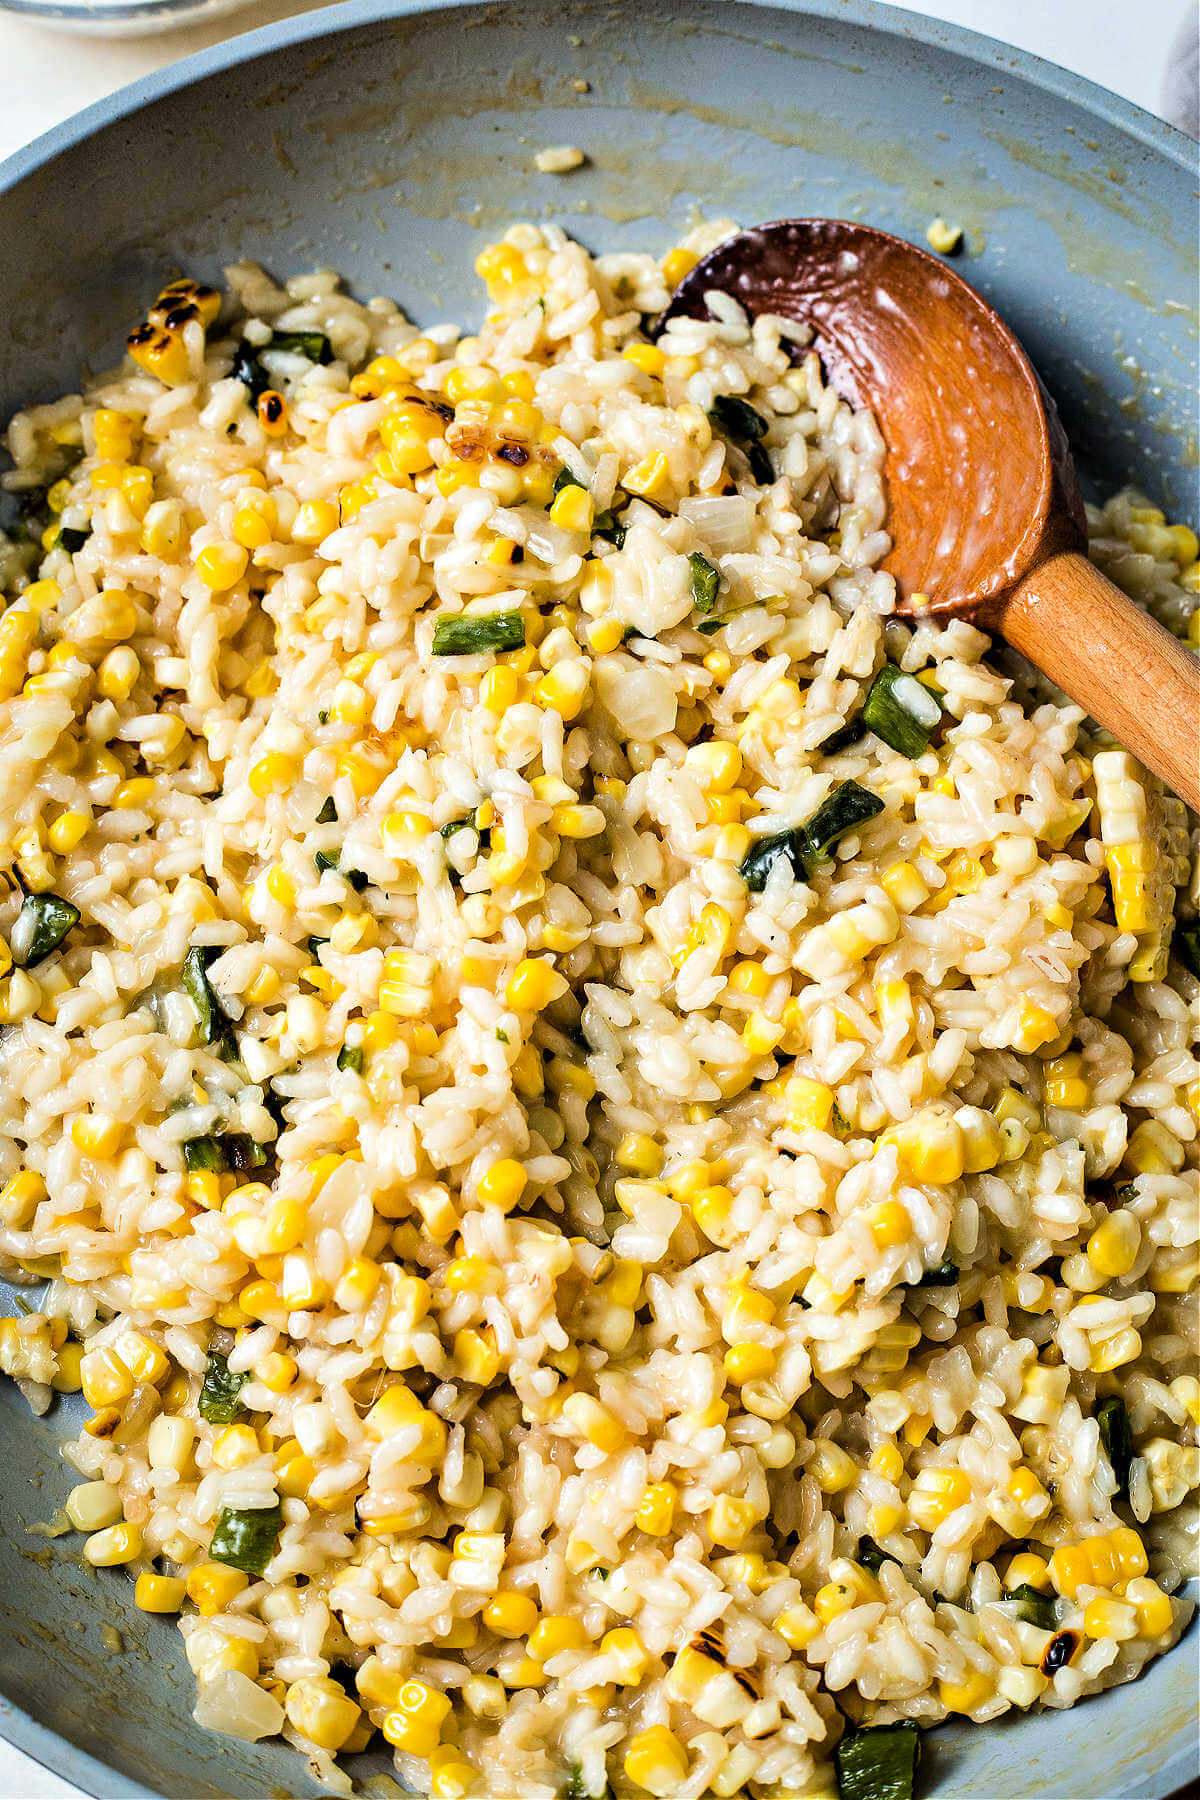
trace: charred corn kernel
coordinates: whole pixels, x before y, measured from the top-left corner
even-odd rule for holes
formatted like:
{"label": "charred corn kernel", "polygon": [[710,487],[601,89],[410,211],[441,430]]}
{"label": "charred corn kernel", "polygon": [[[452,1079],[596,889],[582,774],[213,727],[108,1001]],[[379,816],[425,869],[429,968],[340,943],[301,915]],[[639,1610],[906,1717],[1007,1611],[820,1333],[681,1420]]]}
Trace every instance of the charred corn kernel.
{"label": "charred corn kernel", "polygon": [[122,1565],[135,1560],[143,1553],[143,1534],[140,1526],[127,1520],[97,1532],[89,1537],[84,1547],[84,1559],[94,1567],[110,1567]]}
{"label": "charred corn kernel", "polygon": [[0,1192],[0,1218],[5,1224],[22,1230],[32,1218],[37,1208],[46,1197],[46,1186],[41,1176],[30,1170],[23,1170],[11,1178]]}
{"label": "charred corn kernel", "polygon": [[132,360],[167,386],[175,386],[186,382],[190,376],[190,362],[186,343],[180,333],[146,322],[134,330],[126,340],[127,350]]}
{"label": "charred corn kernel", "polygon": [[1145,1547],[1137,1532],[1128,1527],[1119,1527],[1111,1533],[1088,1537],[1072,1545],[1059,1546],[1050,1559],[1049,1566],[1050,1577],[1058,1594],[1072,1601],[1081,1586],[1095,1586],[1111,1590],[1133,1578],[1146,1576],[1148,1565]]}
{"label": "charred corn kernel", "polygon": [[943,1678],[938,1680],[938,1692],[941,1702],[949,1711],[970,1715],[993,1697],[995,1690],[994,1680],[983,1671],[969,1668],[960,1680],[952,1682]]}
{"label": "charred corn kernel", "polygon": [[594,504],[590,494],[582,487],[571,485],[563,488],[553,500],[549,511],[550,521],[566,530],[587,533],[591,532],[594,519]]}
{"label": "charred corn kernel", "polygon": [[742,1386],[748,1383],[768,1379],[775,1371],[777,1360],[776,1352],[770,1347],[750,1342],[745,1342],[729,1346],[724,1357],[724,1368],[727,1379],[735,1385]]}
{"label": "charred corn kernel", "polygon": [[555,711],[567,721],[576,718],[583,709],[590,686],[590,673],[585,662],[577,658],[568,658],[558,663],[539,679],[534,690],[534,699],[546,709]]}
{"label": "charred corn kernel", "polygon": [[1171,1600],[1156,1581],[1143,1576],[1128,1580],[1124,1590],[1124,1599],[1134,1609],[1139,1635],[1154,1638],[1166,1635],[1173,1627],[1174,1618]]}
{"label": "charred corn kernel", "polygon": [[97,1157],[110,1157],[122,1141],[124,1134],[124,1126],[121,1120],[109,1113],[95,1112],[77,1115],[72,1123],[71,1132],[72,1141],[79,1150],[85,1154]]}
{"label": "charred corn kernel", "polygon": [[761,1516],[751,1501],[727,1495],[718,1495],[708,1515],[707,1522],[708,1532],[714,1543],[731,1550],[739,1549],[760,1521]]}
{"label": "charred corn kernel", "polygon": [[635,1515],[635,1523],[639,1529],[653,1536],[663,1536],[669,1533],[673,1524],[679,1491],[671,1481],[649,1483],[644,1490]]}
{"label": "charred corn kernel", "polygon": [[906,1242],[912,1234],[912,1222],[907,1209],[902,1202],[892,1200],[881,1203],[872,1210],[870,1217],[870,1231],[877,1247],[883,1249],[894,1247]]}
{"label": "charred corn kernel", "polygon": [[669,1727],[659,1724],[637,1734],[631,1740],[623,1762],[625,1772],[631,1782],[660,1800],[674,1795],[687,1775],[688,1753]]}
{"label": "charred corn kernel", "polygon": [[248,560],[247,548],[239,544],[226,542],[209,545],[198,552],[195,558],[196,571],[202,582],[213,592],[223,592],[235,587],[245,574]]}
{"label": "charred corn kernel", "polygon": [[547,960],[526,958],[521,961],[507,984],[506,999],[509,1006],[518,1011],[542,1011],[568,991],[568,983]]}
{"label": "charred corn kernel", "polygon": [[1136,1264],[1141,1247],[1142,1231],[1138,1219],[1128,1210],[1110,1213],[1089,1236],[1086,1247],[1087,1258],[1099,1274],[1111,1279],[1128,1275]]}
{"label": "charred corn kernel", "polygon": [[428,1758],[437,1745],[441,1730],[449,1714],[451,1703],[447,1695],[416,1680],[408,1680],[397,1690],[394,1708],[386,1714],[381,1729],[386,1740],[394,1746],[416,1756]]}
{"label": "charred corn kernel", "polygon": [[970,1477],[962,1470],[950,1468],[923,1469],[917,1474],[908,1498],[908,1510],[913,1522],[922,1530],[933,1532],[955,1511],[969,1500],[971,1493]]}
{"label": "charred corn kernel", "polygon": [[623,358],[644,373],[656,377],[661,376],[665,368],[667,359],[665,353],[655,345],[647,343],[628,344],[622,351]]}
{"label": "charred corn kernel", "polygon": [[572,1428],[587,1441],[606,1454],[614,1454],[624,1447],[627,1440],[626,1430],[619,1418],[604,1404],[588,1394],[577,1392],[569,1395],[563,1402],[562,1414]]}
{"label": "charred corn kernel", "polygon": [[1139,1619],[1136,1607],[1126,1601],[1109,1596],[1098,1596],[1089,1601],[1084,1611],[1083,1628],[1087,1636],[1093,1639],[1120,1642],[1127,1641],[1139,1635]]}
{"label": "charred corn kernel", "polygon": [[187,1592],[184,1580],[144,1571],[136,1580],[134,1594],[134,1603],[139,1609],[147,1613],[168,1614],[179,1613]]}
{"label": "charred corn kernel", "polygon": [[833,1090],[823,1084],[805,1077],[796,1077],[788,1081],[785,1090],[785,1099],[787,1110],[787,1122],[790,1129],[798,1131],[813,1130],[826,1131],[832,1116],[835,1100]]}
{"label": "charred corn kernel", "polygon": [[118,1488],[104,1481],[93,1481],[77,1485],[70,1491],[64,1509],[71,1524],[79,1532],[93,1532],[105,1529],[119,1522],[122,1518],[123,1508]]}

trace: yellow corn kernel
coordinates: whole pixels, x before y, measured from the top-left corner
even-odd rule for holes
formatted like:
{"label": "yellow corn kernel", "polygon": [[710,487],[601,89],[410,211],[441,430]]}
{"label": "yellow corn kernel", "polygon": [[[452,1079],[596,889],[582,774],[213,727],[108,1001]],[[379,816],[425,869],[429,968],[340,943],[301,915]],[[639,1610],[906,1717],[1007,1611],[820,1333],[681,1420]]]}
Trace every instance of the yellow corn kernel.
{"label": "yellow corn kernel", "polygon": [[653,1138],[646,1133],[628,1132],[618,1141],[614,1159],[618,1167],[630,1173],[653,1178],[661,1172],[664,1159],[663,1151]]}
{"label": "yellow corn kernel", "polygon": [[1111,1279],[1128,1275],[1135,1265],[1141,1248],[1142,1232],[1138,1219],[1127,1211],[1118,1211],[1108,1215],[1089,1236],[1086,1247],[1087,1258],[1099,1274]]}
{"label": "yellow corn kernel", "polygon": [[1148,1562],[1145,1547],[1137,1532],[1128,1527],[1119,1527],[1112,1532],[1083,1539],[1074,1545],[1059,1546],[1052,1555],[1049,1565],[1050,1577],[1058,1593],[1069,1600],[1074,1600],[1080,1586],[1096,1586],[1111,1590],[1133,1578],[1147,1575]]}
{"label": "yellow corn kernel", "polygon": [[648,499],[659,498],[669,491],[671,486],[670,468],[666,455],[661,452],[654,452],[642,458],[621,479],[621,485],[629,492]]}
{"label": "yellow corn kernel", "polygon": [[269,752],[251,766],[248,777],[249,786],[254,794],[261,798],[286,792],[294,785],[299,771],[296,758],[280,752]]}
{"label": "yellow corn kernel", "polygon": [[190,360],[183,335],[147,321],[135,329],[126,340],[126,347],[132,360],[167,386],[175,386],[186,382],[190,375]]}
{"label": "yellow corn kernel", "polygon": [[668,1727],[659,1724],[636,1734],[631,1740],[624,1758],[624,1770],[630,1781],[659,1800],[674,1795],[687,1775],[688,1755],[680,1741]]}
{"label": "yellow corn kernel", "polygon": [[666,355],[658,346],[647,343],[634,343],[625,346],[622,352],[623,359],[650,376],[661,376],[666,365]]}
{"label": "yellow corn kernel", "polygon": [[715,1244],[727,1248],[733,1241],[732,1213],[734,1206],[734,1196],[729,1188],[715,1183],[687,1197],[695,1222],[703,1233]]}
{"label": "yellow corn kernel", "polygon": [[948,1711],[969,1715],[992,1698],[995,1691],[994,1681],[983,1671],[969,1668],[960,1680],[952,1682],[943,1678],[938,1681],[939,1698]]}
{"label": "yellow corn kernel", "polygon": [[627,1440],[626,1430],[619,1418],[604,1404],[586,1393],[577,1392],[569,1395],[563,1403],[562,1413],[567,1422],[585,1439],[606,1454],[614,1454],[624,1447]]}
{"label": "yellow corn kernel", "polygon": [[568,982],[544,959],[523,959],[506,985],[506,1003],[515,1010],[522,1011],[540,1012],[568,991]]}
{"label": "yellow corn kernel", "polygon": [[1053,1014],[1043,1007],[1032,1002],[1025,1002],[1020,1008],[1017,1033],[1013,1047],[1027,1054],[1052,1041],[1059,1034],[1059,1025]]}
{"label": "yellow corn kernel", "polygon": [[1080,1076],[1084,1058],[1078,1053],[1070,1053],[1050,1060],[1043,1067],[1043,1091],[1046,1104],[1080,1111],[1089,1104],[1091,1093],[1090,1084]]}
{"label": "yellow corn kernel", "polygon": [[266,875],[265,884],[268,895],[278,904],[285,907],[290,906],[295,902],[297,891],[295,882],[291,875],[280,862],[271,866]]}
{"label": "yellow corn kernel", "polygon": [[496,1635],[507,1638],[526,1637],[534,1630],[539,1617],[536,1605],[528,1596],[513,1590],[499,1590],[485,1605],[482,1616],[485,1625]]}
{"label": "yellow corn kernel", "polygon": [[751,1501],[723,1494],[718,1495],[708,1515],[707,1526],[709,1534],[714,1543],[731,1550],[738,1550],[759,1523],[761,1516]]}
{"label": "yellow corn kernel", "polygon": [[232,1424],[220,1432],[213,1445],[213,1460],[217,1467],[226,1471],[234,1469],[256,1459],[260,1450],[256,1432],[247,1424]]}
{"label": "yellow corn kernel", "polygon": [[857,1467],[849,1455],[831,1440],[824,1438],[813,1438],[812,1443],[812,1454],[806,1466],[806,1472],[812,1474],[822,1492],[826,1494],[833,1494],[843,1491],[854,1483],[858,1475]]}
{"label": "yellow corn kernel", "polygon": [[773,1622],[773,1628],[791,1648],[800,1651],[806,1648],[819,1631],[820,1623],[815,1613],[804,1603],[799,1602],[778,1615]]}
{"label": "yellow corn kernel", "polygon": [[665,285],[669,288],[675,288],[699,261],[698,254],[689,249],[678,247],[667,253],[662,262],[662,272]]}
{"label": "yellow corn kernel", "polygon": [[754,998],[762,998],[768,993],[772,980],[760,962],[744,959],[734,964],[728,976],[729,985],[739,992]]}
{"label": "yellow corn kernel", "polygon": [[788,1127],[797,1131],[814,1130],[827,1131],[832,1115],[835,1102],[834,1092],[828,1086],[805,1077],[796,1077],[788,1081],[785,1091]]}
{"label": "yellow corn kernel", "polygon": [[494,1205],[509,1213],[520,1200],[527,1184],[528,1177],[522,1165],[513,1158],[501,1158],[479,1180],[478,1196],[483,1205]]}
{"label": "yellow corn kernel", "polygon": [[617,1628],[606,1633],[599,1643],[600,1654],[610,1657],[615,1667],[615,1680],[618,1685],[638,1686],[649,1664],[649,1656],[642,1641],[637,1632],[630,1628]]}
{"label": "yellow corn kernel", "polygon": [[1087,1636],[1096,1640],[1127,1641],[1139,1635],[1139,1618],[1137,1609],[1132,1605],[1111,1596],[1098,1596],[1089,1601],[1084,1611],[1083,1628]]}
{"label": "yellow corn kernel", "polygon": [[482,1387],[490,1386],[500,1371],[501,1361],[491,1329],[481,1332],[467,1327],[456,1332],[453,1343],[453,1356],[456,1373],[464,1380]]}
{"label": "yellow corn kernel", "polygon": [[503,715],[516,703],[519,692],[519,678],[515,669],[506,664],[498,664],[487,672],[482,682],[480,691],[482,702],[487,710],[497,716]]}
{"label": "yellow corn kernel", "polygon": [[594,504],[590,494],[584,487],[569,485],[563,487],[553,500],[549,510],[550,520],[562,529],[590,534],[594,519]]}
{"label": "yellow corn kernel", "polygon": [[1134,1174],[1168,1174],[1177,1172],[1183,1167],[1184,1155],[1182,1147],[1172,1133],[1158,1119],[1148,1119],[1139,1124],[1129,1137],[1123,1164]]}
{"label": "yellow corn kernel", "polygon": [[447,1695],[416,1680],[408,1680],[398,1689],[394,1708],[386,1714],[381,1727],[384,1736],[392,1745],[413,1755],[428,1758],[437,1745],[441,1730],[449,1714],[451,1704]]}
{"label": "yellow corn kernel", "polygon": [[1005,1585],[1010,1592],[1023,1585],[1032,1586],[1040,1592],[1048,1592],[1052,1585],[1048,1565],[1043,1558],[1031,1552],[1021,1552],[1011,1557],[1005,1572]]}
{"label": "yellow corn kernel", "polygon": [[735,1385],[743,1386],[751,1382],[768,1379],[775,1371],[777,1360],[776,1352],[770,1347],[751,1342],[743,1342],[729,1346],[724,1357],[724,1369],[727,1379]]}
{"label": "yellow corn kernel", "polygon": [[922,1470],[917,1474],[908,1498],[909,1514],[916,1526],[931,1533],[955,1511],[969,1500],[971,1493],[970,1477],[963,1471],[953,1468],[934,1468]]}
{"label": "yellow corn kernel", "polygon": [[564,1615],[549,1615],[541,1618],[528,1636],[528,1650],[531,1657],[544,1664],[552,1657],[566,1651],[580,1651],[588,1645],[588,1634],[580,1621]]}
{"label": "yellow corn kernel", "polygon": [[635,1515],[635,1523],[639,1529],[654,1537],[668,1535],[672,1527],[678,1498],[678,1490],[674,1483],[667,1481],[649,1483],[644,1490]]}
{"label": "yellow corn kernel", "polygon": [[134,1594],[134,1603],[139,1609],[148,1613],[172,1614],[180,1612],[186,1593],[186,1588],[184,1580],[144,1571],[136,1580]]}
{"label": "yellow corn kernel", "polygon": [[95,1112],[76,1116],[72,1123],[71,1132],[72,1141],[83,1154],[104,1158],[111,1157],[123,1139],[125,1126],[120,1119],[110,1113]]}
{"label": "yellow corn kernel", "polygon": [[960,1178],[964,1172],[966,1156],[962,1128],[952,1115],[926,1110],[885,1134],[881,1142],[889,1141],[896,1143],[901,1167],[918,1181],[940,1185],[948,1184]]}
{"label": "yellow corn kernel", "polygon": [[577,717],[584,707],[590,686],[590,674],[584,661],[576,658],[569,658],[557,663],[538,680],[534,689],[534,698],[543,708],[557,712],[564,720],[570,721]]}
{"label": "yellow corn kernel", "polygon": [[0,1193],[0,1218],[5,1224],[22,1230],[33,1217],[37,1208],[46,1197],[47,1190],[41,1176],[30,1170],[24,1170],[11,1177]]}
{"label": "yellow corn kernel", "polygon": [[1150,1638],[1166,1636],[1173,1629],[1174,1617],[1170,1596],[1153,1580],[1143,1576],[1134,1578],[1125,1583],[1124,1598],[1135,1611],[1139,1635]]}
{"label": "yellow corn kernel", "polygon": [[337,529],[340,521],[337,507],[326,501],[303,502],[298,508],[291,529],[291,537],[294,542],[307,545],[317,545]]}
{"label": "yellow corn kernel", "polygon": [[120,1339],[121,1359],[136,1382],[160,1386],[170,1374],[172,1365],[170,1359],[160,1346],[143,1333],[136,1331],[126,1331]]}
{"label": "yellow corn kernel", "polygon": [[122,645],[106,653],[97,670],[97,686],[103,697],[118,702],[128,699],[141,672],[141,662],[135,651],[127,645]]}
{"label": "yellow corn kernel", "polygon": [[94,1567],[110,1567],[119,1566],[135,1560],[143,1553],[143,1529],[135,1523],[125,1521],[97,1532],[88,1538],[84,1548],[84,1559]]}
{"label": "yellow corn kernel", "polygon": [[235,587],[245,574],[249,556],[243,545],[219,542],[205,547],[195,556],[195,568],[202,582],[214,592],[225,592]]}
{"label": "yellow corn kernel", "polygon": [[288,1721],[302,1737],[333,1754],[344,1747],[362,1718],[361,1709],[337,1682],[328,1677],[304,1677],[288,1686],[284,1705]]}
{"label": "yellow corn kernel", "polygon": [[877,1247],[883,1249],[894,1247],[907,1242],[912,1232],[912,1222],[907,1209],[902,1202],[893,1200],[881,1203],[872,1210],[870,1217],[870,1231]]}

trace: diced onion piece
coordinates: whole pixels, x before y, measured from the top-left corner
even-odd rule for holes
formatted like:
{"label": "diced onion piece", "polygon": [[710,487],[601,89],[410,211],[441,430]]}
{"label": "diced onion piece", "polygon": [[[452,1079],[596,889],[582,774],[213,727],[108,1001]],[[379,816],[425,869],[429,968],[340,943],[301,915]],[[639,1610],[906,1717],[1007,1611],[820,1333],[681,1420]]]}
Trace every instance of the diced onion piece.
{"label": "diced onion piece", "polygon": [[230,1669],[222,1671],[199,1688],[192,1717],[202,1728],[246,1741],[255,1741],[276,1735],[284,1723],[284,1710],[274,1698],[242,1671]]}

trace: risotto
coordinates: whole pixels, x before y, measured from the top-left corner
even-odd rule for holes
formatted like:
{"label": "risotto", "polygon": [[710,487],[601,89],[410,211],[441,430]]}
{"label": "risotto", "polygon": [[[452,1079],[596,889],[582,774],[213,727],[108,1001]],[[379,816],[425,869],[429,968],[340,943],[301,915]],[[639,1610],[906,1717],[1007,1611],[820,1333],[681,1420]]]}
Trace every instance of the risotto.
{"label": "risotto", "polygon": [[[0,1331],[0,1363],[38,1410],[80,1388],[88,1409],[63,1516],[89,1564],[127,1571],[135,1606],[179,1619],[203,1725],[247,1740],[281,1734],[347,1791],[339,1754],[389,1747],[404,1782],[432,1796],[905,1796],[925,1726],[1074,1701],[1135,1674],[1182,1632],[1198,1463],[1195,1001],[1200,953],[1184,811],[1144,770],[973,628],[895,619],[877,428],[830,391],[796,327],[712,297],[712,318],[646,334],[670,287],[728,227],[706,227],[666,256],[589,256],[557,230],[516,226],[478,259],[492,307],[478,336],[414,328],[390,301],[352,302],[325,271],[278,286],[252,264],[228,270],[228,293],[176,281],[131,334],[126,365],[11,422],[8,484],[25,517],[0,551],[8,604],[0,620],[0,1021],[0,1254],[6,1274],[38,1289]],[[1091,515],[1095,560],[1194,644],[1197,538],[1129,492]]]}

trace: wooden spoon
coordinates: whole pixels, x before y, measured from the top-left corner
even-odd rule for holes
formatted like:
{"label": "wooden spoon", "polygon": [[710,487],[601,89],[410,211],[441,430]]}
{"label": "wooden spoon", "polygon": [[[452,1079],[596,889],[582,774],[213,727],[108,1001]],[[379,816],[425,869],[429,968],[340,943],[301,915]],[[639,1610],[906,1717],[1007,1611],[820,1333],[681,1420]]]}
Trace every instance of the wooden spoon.
{"label": "wooden spoon", "polygon": [[706,318],[708,291],[731,295],[752,315],[776,313],[811,327],[827,380],[850,403],[873,410],[884,436],[892,550],[883,566],[896,578],[899,614],[964,618],[1006,639],[1197,809],[1200,804],[1200,661],[1087,561],[1085,521],[1078,484],[1058,415],[1012,332],[969,285],[937,258],[881,230],[837,219],[783,220],[735,235],[702,259],[680,284],[655,329],[677,316]]}

